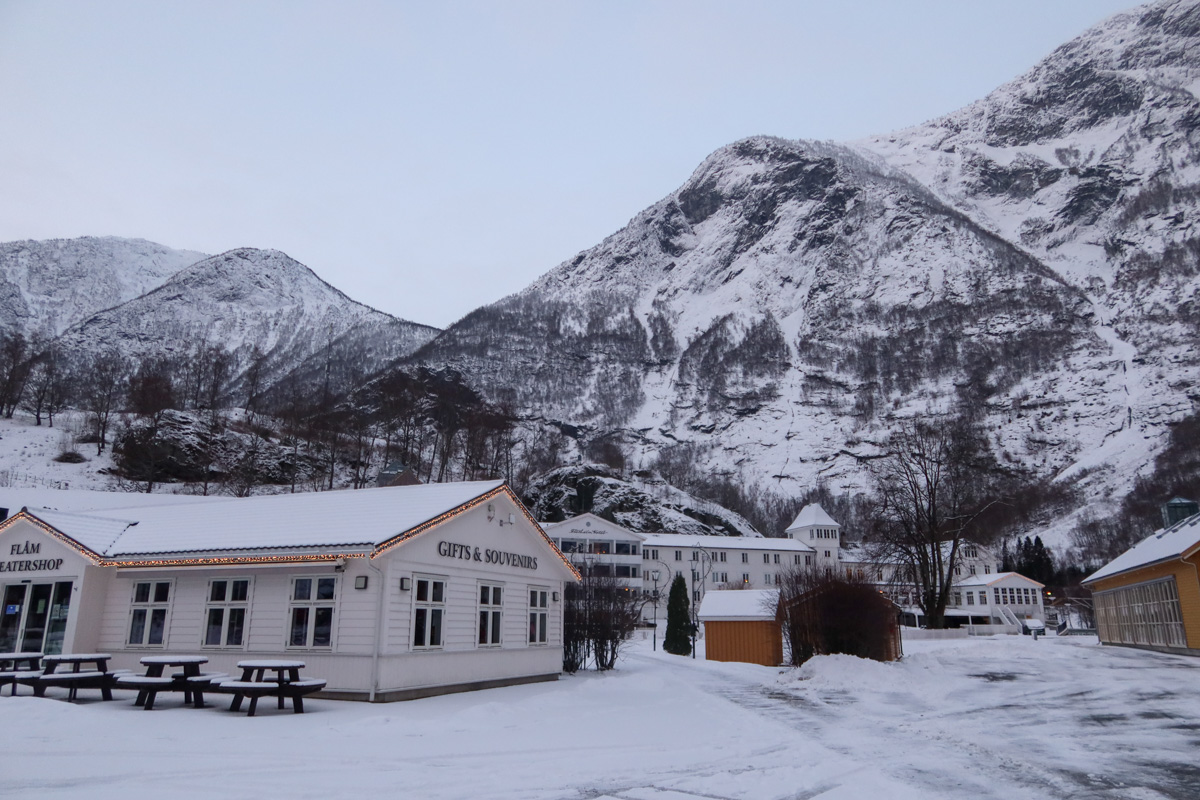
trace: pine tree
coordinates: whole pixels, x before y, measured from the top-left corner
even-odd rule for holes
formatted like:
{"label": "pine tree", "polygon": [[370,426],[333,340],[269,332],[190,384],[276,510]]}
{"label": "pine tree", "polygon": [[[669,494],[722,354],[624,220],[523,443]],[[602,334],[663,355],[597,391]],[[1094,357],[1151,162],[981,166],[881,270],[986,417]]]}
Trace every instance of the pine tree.
{"label": "pine tree", "polygon": [[677,655],[687,655],[691,652],[690,635],[689,603],[686,582],[682,575],[676,575],[670,589],[667,607],[667,626],[663,644],[664,651]]}

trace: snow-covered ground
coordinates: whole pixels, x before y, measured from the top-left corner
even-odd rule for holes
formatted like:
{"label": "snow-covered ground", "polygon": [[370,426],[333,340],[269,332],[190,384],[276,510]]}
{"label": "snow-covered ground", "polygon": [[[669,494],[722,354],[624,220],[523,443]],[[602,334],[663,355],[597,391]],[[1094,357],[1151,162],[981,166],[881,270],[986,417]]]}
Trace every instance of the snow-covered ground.
{"label": "snow-covered ground", "polygon": [[[56,415],[53,429],[44,418],[41,426],[36,426],[32,417],[18,411],[12,419],[0,419],[0,488],[37,488],[113,490],[117,488],[115,479],[98,471],[112,467],[110,448],[97,457],[96,445],[76,442],[84,429],[82,413],[72,412]],[[87,461],[75,464],[58,462],[53,459],[69,449],[79,452]]]}
{"label": "snow-covered ground", "polygon": [[0,699],[0,797],[247,797],[591,798],[598,800],[833,798],[1195,798],[1199,796],[1200,660],[1099,646],[1090,638],[998,638],[908,643],[903,663],[879,664],[846,657],[819,657],[798,671],[713,663],[650,652],[649,641],[635,641],[615,673],[566,676],[561,681],[384,705],[315,700],[300,717],[268,706],[253,719],[226,711],[227,702],[203,711],[183,707],[177,696],[165,696],[151,713],[133,707],[128,692],[108,704],[87,693],[77,705],[26,696]]}

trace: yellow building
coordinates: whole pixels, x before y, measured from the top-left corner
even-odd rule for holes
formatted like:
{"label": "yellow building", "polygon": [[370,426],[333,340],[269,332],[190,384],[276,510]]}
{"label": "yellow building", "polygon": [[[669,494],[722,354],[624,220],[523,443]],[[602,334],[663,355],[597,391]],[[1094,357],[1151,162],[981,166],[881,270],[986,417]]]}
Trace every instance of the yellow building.
{"label": "yellow building", "polygon": [[1173,523],[1157,531],[1085,579],[1083,583],[1093,594],[1098,632],[1101,643],[1200,656],[1200,513],[1179,520],[1178,508],[1195,511],[1195,504],[1174,500],[1164,511],[1164,520]]}

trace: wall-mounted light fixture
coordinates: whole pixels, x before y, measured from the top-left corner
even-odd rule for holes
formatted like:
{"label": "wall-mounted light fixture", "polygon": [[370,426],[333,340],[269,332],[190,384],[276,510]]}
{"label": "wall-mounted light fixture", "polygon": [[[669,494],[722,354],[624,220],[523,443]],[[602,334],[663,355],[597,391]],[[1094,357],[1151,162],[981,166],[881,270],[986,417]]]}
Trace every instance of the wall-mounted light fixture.
{"label": "wall-mounted light fixture", "polygon": [[355,577],[354,585],[355,589],[360,590],[366,589],[368,584],[368,576],[364,575],[360,575]]}
{"label": "wall-mounted light fixture", "polygon": [[559,601],[559,594],[556,590],[555,592],[552,592],[552,599],[555,603]]}
{"label": "wall-mounted light fixture", "polygon": [[409,591],[411,587],[411,579],[408,577],[400,577],[400,591]]}

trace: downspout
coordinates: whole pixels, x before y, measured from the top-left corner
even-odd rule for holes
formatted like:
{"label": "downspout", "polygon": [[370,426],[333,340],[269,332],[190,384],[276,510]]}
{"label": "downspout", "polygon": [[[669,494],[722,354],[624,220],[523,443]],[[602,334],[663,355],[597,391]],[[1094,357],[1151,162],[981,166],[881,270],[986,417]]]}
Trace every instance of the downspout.
{"label": "downspout", "polygon": [[375,642],[372,656],[371,685],[368,700],[373,703],[379,688],[379,658],[383,643],[383,630],[384,610],[386,595],[386,584],[383,572],[371,563],[371,559],[369,556],[365,562],[368,569],[375,573],[378,580],[379,588],[376,615]]}

